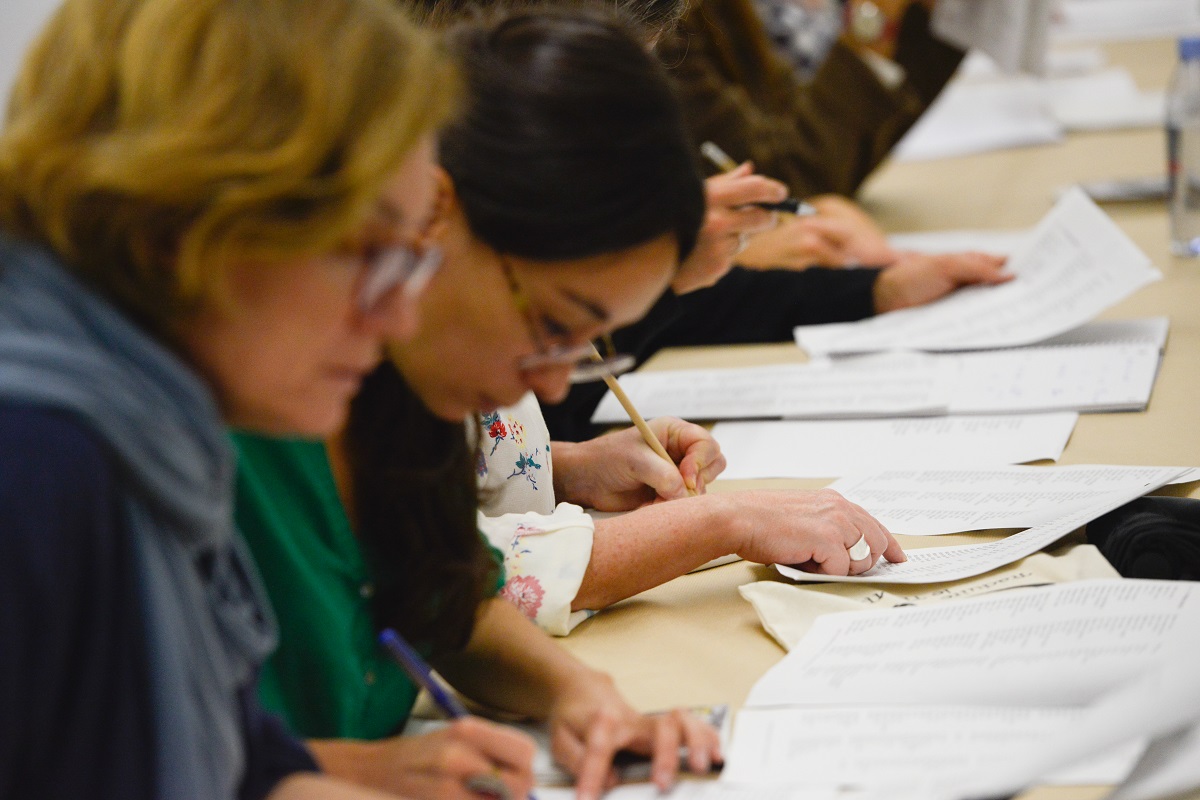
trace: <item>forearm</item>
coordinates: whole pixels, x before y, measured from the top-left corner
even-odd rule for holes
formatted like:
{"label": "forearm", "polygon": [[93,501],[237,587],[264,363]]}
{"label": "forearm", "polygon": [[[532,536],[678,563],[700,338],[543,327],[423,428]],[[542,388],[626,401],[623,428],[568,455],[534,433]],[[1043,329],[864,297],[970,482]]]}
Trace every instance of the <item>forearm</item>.
{"label": "forearm", "polygon": [[308,773],[294,775],[280,782],[266,800],[396,800],[397,795],[383,793],[353,785],[325,776]]}
{"label": "forearm", "polygon": [[373,771],[373,765],[377,765],[382,755],[380,747],[374,742],[345,739],[330,739],[326,740],[307,740],[306,744],[323,772],[331,777],[359,785],[377,785]]}
{"label": "forearm", "polygon": [[740,537],[728,495],[711,494],[647,506],[617,517],[596,522],[591,558],[578,593],[572,605],[573,610],[599,609],[680,576],[714,558],[737,552]]}
{"label": "forearm", "polygon": [[582,682],[609,679],[576,659],[522,614],[516,607],[501,599],[494,599],[484,603],[474,632],[466,648],[460,653],[438,659],[436,667],[456,689],[476,701],[497,709],[544,720],[556,701]]}

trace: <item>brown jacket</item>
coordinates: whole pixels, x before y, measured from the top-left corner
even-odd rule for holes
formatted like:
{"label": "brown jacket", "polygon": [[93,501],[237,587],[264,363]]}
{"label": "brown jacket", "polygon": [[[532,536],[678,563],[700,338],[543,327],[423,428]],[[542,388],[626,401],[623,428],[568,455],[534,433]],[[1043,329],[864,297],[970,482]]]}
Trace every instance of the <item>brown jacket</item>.
{"label": "brown jacket", "polygon": [[758,171],[786,182],[799,197],[829,192],[852,195],[945,86],[964,53],[931,37],[926,10],[912,5],[901,26],[895,60],[907,71],[906,81],[894,91],[884,87],[871,69],[843,43],[837,43],[811,83],[801,83],[790,65],[774,52],[751,0],[701,0],[674,33],[667,35],[658,47],[660,57],[677,82],[692,133],[698,143],[711,139],[736,160],[753,159]]}

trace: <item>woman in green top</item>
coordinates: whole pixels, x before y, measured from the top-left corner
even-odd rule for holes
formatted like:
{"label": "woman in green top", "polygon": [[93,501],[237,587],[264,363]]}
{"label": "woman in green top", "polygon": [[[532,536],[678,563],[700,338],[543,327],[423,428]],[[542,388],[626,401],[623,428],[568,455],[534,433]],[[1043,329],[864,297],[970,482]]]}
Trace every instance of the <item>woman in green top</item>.
{"label": "woman in green top", "polygon": [[[477,720],[460,722],[435,737],[396,737],[410,710],[413,688],[375,646],[375,631],[391,626],[424,648],[443,675],[472,699],[550,722],[556,758],[577,775],[580,798],[595,797],[610,779],[611,757],[621,747],[653,755],[655,780],[665,787],[674,778],[681,743],[689,747],[691,768],[704,771],[719,754],[715,732],[685,713],[640,716],[623,701],[608,678],[569,656],[508,603],[491,598],[500,576],[497,562],[476,532],[473,455],[461,414],[433,415],[417,396],[430,387],[408,383],[387,364],[369,377],[354,405],[350,427],[326,451],[320,444],[240,437],[239,520],[259,562],[280,621],[281,647],[264,672],[263,698],[309,738],[321,765],[334,774],[411,796],[468,797],[467,780],[496,771],[517,797],[531,788],[531,744],[520,735]],[[702,187],[665,73],[621,24],[600,13],[520,13],[489,27],[470,27],[456,37],[470,99],[464,114],[442,136],[438,202],[426,234],[445,249],[447,270],[434,278],[431,293],[451,275],[469,274],[480,317],[459,319],[466,342],[508,303],[515,283],[545,303],[552,289],[576,319],[538,318],[542,331],[569,324],[574,345],[638,318],[651,306],[693,247],[704,213]],[[523,358],[519,369],[560,394],[578,351],[542,344],[542,355]],[[513,398],[462,397],[466,408],[490,407]],[[518,327],[512,349],[525,349],[530,329]],[[441,369],[453,372],[458,355],[447,350]],[[548,280],[534,293],[532,275]]]}

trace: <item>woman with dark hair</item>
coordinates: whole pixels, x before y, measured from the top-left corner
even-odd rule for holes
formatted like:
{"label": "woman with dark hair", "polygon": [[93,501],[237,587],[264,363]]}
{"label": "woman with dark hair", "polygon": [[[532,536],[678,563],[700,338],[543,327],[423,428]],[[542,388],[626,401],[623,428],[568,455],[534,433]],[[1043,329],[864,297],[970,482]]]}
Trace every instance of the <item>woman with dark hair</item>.
{"label": "woman with dark hair", "polygon": [[279,619],[282,645],[265,667],[261,697],[310,740],[320,764],[334,774],[410,796],[468,797],[470,780],[498,773],[514,797],[526,795],[532,782],[529,742],[522,736],[477,720],[460,720],[438,735],[398,738],[417,691],[376,644],[376,632],[389,625],[417,644],[457,689],[488,705],[548,721],[556,758],[577,775],[580,797],[594,797],[608,783],[612,755],[621,748],[653,755],[654,780],[665,787],[677,772],[679,745],[687,746],[690,767],[704,772],[719,755],[715,731],[685,712],[639,715],[616,692],[610,679],[576,661],[495,593],[501,570],[477,531],[473,455],[464,420],[475,411],[514,401],[531,388],[560,396],[584,343],[643,314],[666,287],[694,245],[704,212],[703,190],[672,91],[661,69],[623,25],[603,14],[545,12],[465,28],[453,37],[468,89],[466,109],[442,136],[437,200],[423,239],[443,252],[443,265],[422,296],[420,341],[394,341],[391,361],[366,381],[344,432],[326,444],[240,434],[238,519],[259,563]]}

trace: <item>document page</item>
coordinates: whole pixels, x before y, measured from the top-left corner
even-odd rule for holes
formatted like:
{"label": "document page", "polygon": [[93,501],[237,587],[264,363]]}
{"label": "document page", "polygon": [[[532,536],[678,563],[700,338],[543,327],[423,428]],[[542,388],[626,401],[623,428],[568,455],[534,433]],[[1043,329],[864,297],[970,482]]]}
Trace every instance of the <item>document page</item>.
{"label": "document page", "polygon": [[[1092,322],[1037,345],[962,353],[887,352],[823,359],[813,363],[699,370],[654,371],[623,376],[620,381],[636,406],[648,417],[671,415],[688,419],[851,418],[953,414],[997,414],[1054,411],[1109,411],[1145,409],[1152,392],[1169,326],[1166,317]],[[626,423],[627,417],[616,398],[608,392],[591,418],[596,423]]]}
{"label": "document page", "polygon": [[1161,362],[1161,351],[1157,346],[1141,344],[1108,344],[1052,347],[1033,346],[937,355],[937,365],[945,386],[950,387],[949,414],[1027,413],[1065,409],[1096,412],[1132,411],[1144,410],[1149,402]]}
{"label": "document page", "polygon": [[[977,706],[907,706],[871,707],[854,706],[831,708],[748,708],[739,713],[721,781],[749,785],[803,784],[847,787],[886,786],[901,783],[918,783],[952,763],[968,770],[999,765],[1033,740],[1049,744],[1084,717],[1084,709]],[[1081,785],[1117,784],[1126,778],[1144,749],[1145,741],[1134,741],[1058,775],[1046,775],[1042,782]]]}
{"label": "document page", "polygon": [[[643,417],[676,416],[691,420],[791,417],[839,418],[894,416],[946,413],[946,392],[940,381],[937,364],[927,355],[915,353],[877,355],[841,360],[837,363],[775,365],[744,368],[633,373],[618,380]],[[611,392],[607,392],[591,418],[594,423],[627,423],[628,416]]]}
{"label": "document page", "polygon": [[1149,491],[1172,479],[1181,469],[1177,467],[1083,465],[1075,466],[1014,466],[981,468],[913,470],[884,470],[840,479],[829,487],[866,509],[894,534],[927,536],[1002,528],[1027,528],[1051,521],[1068,510],[1098,504],[1113,495],[1127,496],[1130,491]]}
{"label": "document page", "polygon": [[[791,566],[774,565],[779,573],[794,580],[810,582],[841,582],[875,584],[921,584],[947,582],[981,575],[1035,553],[1100,516],[1168,482],[1124,492],[1114,492],[1095,504],[1066,511],[1056,518],[994,542],[933,548],[914,548],[906,550],[907,561],[895,564],[880,560],[867,572],[854,576],[823,575],[806,572]],[[1179,470],[1176,475],[1193,472],[1189,470]]]}
{"label": "document page", "polygon": [[1098,208],[1077,187],[1068,191],[1038,226],[1030,243],[1007,262],[1016,279],[1006,284],[989,287],[967,287],[926,306],[891,312],[858,322],[797,327],[795,340],[812,355],[901,349],[966,350],[1016,346],[1038,342],[1079,326],[1148,283],[1161,279],[1161,273],[1150,265],[1148,257]]}
{"label": "document page", "polygon": [[1062,412],[1050,414],[913,418],[874,420],[731,422],[717,424],[711,431],[726,457],[728,465],[722,479],[835,477],[881,468],[988,466],[1058,458],[1070,437],[1078,417],[1076,413]]}
{"label": "document page", "polygon": [[801,706],[858,706],[935,704],[1064,707],[1085,705],[1159,664],[1178,638],[1195,639],[1200,626],[1200,591],[1194,583],[1127,580],[1080,581],[1018,590],[932,606],[822,615],[801,642],[754,685],[746,707]]}

